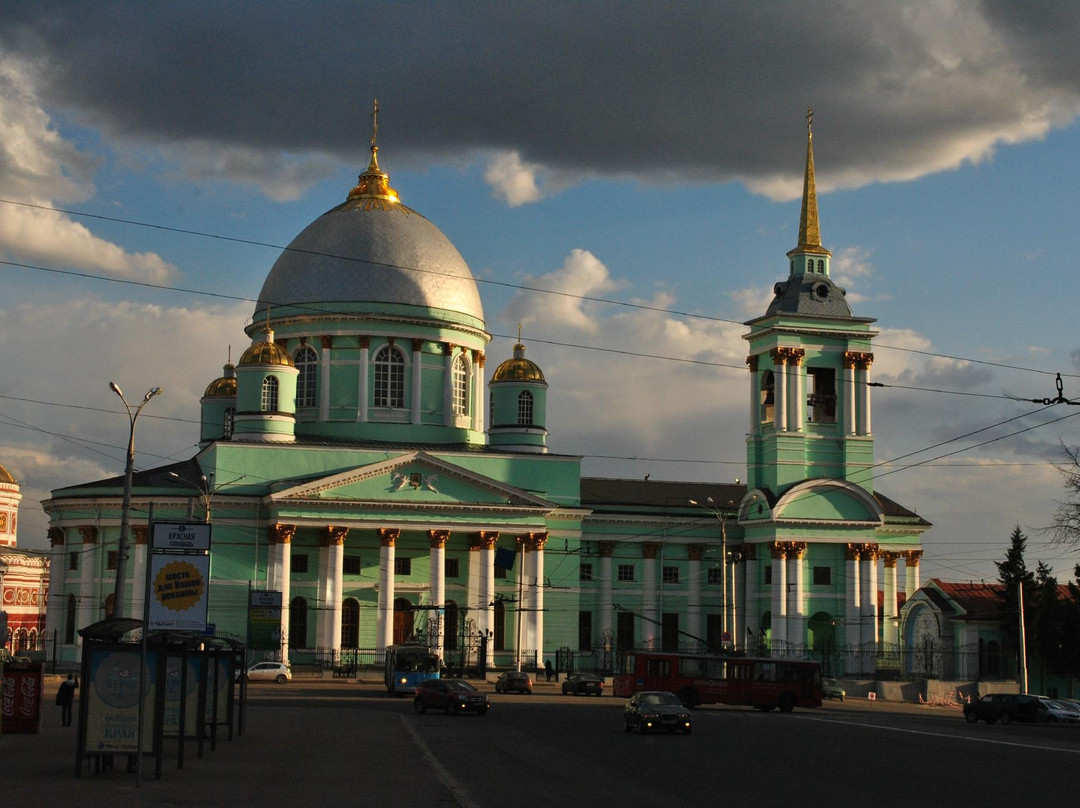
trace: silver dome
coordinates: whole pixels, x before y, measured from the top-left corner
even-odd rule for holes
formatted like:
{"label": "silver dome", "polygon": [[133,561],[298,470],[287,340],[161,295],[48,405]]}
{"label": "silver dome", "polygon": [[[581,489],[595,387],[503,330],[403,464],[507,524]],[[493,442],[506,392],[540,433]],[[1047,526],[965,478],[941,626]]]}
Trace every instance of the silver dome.
{"label": "silver dome", "polygon": [[483,321],[482,306],[474,278],[462,256],[441,231],[420,214],[396,201],[373,199],[352,199],[320,216],[298,235],[275,263],[263,285],[255,311],[255,322],[265,318],[259,315],[270,305],[272,316],[283,308],[298,307],[316,316],[321,308],[328,313],[377,311],[379,303],[449,311]]}

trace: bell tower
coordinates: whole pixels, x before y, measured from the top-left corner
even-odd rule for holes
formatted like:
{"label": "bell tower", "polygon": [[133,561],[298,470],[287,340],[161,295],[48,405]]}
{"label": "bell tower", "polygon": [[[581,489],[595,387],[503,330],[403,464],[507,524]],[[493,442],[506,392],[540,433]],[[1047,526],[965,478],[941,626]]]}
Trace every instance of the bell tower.
{"label": "bell tower", "polygon": [[821,243],[815,182],[811,109],[807,115],[807,151],[797,247],[787,252],[789,276],[774,286],[774,297],[764,316],[748,321],[750,384],[750,429],[747,441],[748,489],[761,488],[778,495],[797,483],[814,478],[833,478],[856,484],[872,494],[873,443],[870,413],[869,370],[873,360],[870,343],[877,332],[870,329],[873,319],[853,316],[843,290],[830,279],[831,253]]}

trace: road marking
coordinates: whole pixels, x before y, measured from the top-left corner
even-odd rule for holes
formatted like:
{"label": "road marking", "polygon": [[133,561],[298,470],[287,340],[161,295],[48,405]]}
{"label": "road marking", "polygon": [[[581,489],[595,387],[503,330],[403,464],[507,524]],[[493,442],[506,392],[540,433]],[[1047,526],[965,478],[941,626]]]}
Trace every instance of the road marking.
{"label": "road marking", "polygon": [[416,730],[409,716],[400,715],[401,722],[406,732],[419,749],[421,754],[429,764],[442,784],[450,791],[458,805],[462,808],[479,808],[478,804],[473,801],[466,788],[450,774],[433,753]]}
{"label": "road marking", "polygon": [[1062,752],[1068,754],[1080,754],[1080,749],[1070,749],[989,738],[981,738],[970,736],[893,727],[832,719],[828,719],[809,716],[800,716],[801,720],[860,727],[916,735],[920,735],[996,745],[1009,746],[1042,751]]}

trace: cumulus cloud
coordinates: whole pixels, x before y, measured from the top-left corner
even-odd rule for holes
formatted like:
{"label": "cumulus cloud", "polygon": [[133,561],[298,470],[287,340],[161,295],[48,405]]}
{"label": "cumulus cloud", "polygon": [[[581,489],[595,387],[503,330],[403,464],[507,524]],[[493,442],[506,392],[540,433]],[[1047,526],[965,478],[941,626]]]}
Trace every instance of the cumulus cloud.
{"label": "cumulus cloud", "polygon": [[[297,17],[293,4],[264,0],[254,15],[245,3],[158,4],[131,15],[113,7],[58,2],[9,5],[0,42],[16,54],[41,56],[35,79],[49,103],[80,110],[111,135],[155,145],[193,143],[256,149],[270,155],[320,153],[354,164],[362,158],[371,126],[366,98],[381,98],[380,138],[405,159],[460,160],[463,155],[490,155],[489,183],[511,205],[545,194],[539,176],[632,178],[649,183],[738,181],[774,199],[795,199],[802,189],[796,136],[807,104],[815,106],[815,149],[831,166],[819,189],[852,188],[875,182],[902,181],[988,159],[1003,145],[1037,139],[1073,120],[1080,111],[1080,54],[1072,45],[1080,28],[1080,8],[966,0],[914,3],[880,0],[824,6],[687,0],[676,7],[597,0],[584,10],[555,3],[475,3],[464,9],[446,6],[337,4],[331,26],[316,16]],[[358,52],[355,31],[379,30]],[[288,41],[288,58],[266,59]]]}
{"label": "cumulus cloud", "polygon": [[599,304],[589,298],[599,298],[620,288],[624,285],[612,279],[606,266],[587,250],[574,249],[559,269],[538,277],[526,277],[521,282],[521,286],[548,291],[547,295],[524,290],[515,295],[500,317],[503,322],[512,324],[518,322],[526,325],[540,321],[553,331],[561,326],[582,333],[598,333],[600,327],[596,314]]}
{"label": "cumulus cloud", "polygon": [[119,246],[95,235],[86,227],[53,208],[53,202],[82,202],[95,193],[91,179],[96,160],[84,154],[60,136],[40,104],[25,76],[24,66],[12,59],[0,57],[0,184],[8,201],[0,204],[0,255],[23,260],[98,271],[111,276],[163,283],[175,275],[175,267],[154,253],[130,253]]}

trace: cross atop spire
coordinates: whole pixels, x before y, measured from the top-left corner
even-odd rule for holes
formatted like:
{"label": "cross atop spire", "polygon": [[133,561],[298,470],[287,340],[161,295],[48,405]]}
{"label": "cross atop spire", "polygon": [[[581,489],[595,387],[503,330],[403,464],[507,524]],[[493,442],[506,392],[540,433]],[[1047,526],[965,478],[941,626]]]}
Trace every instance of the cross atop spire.
{"label": "cross atop spire", "polygon": [[794,252],[829,253],[822,247],[819,222],[814,167],[812,123],[814,114],[812,108],[808,107],[806,116],[807,128],[807,149],[803,191],[798,238],[798,245]]}

